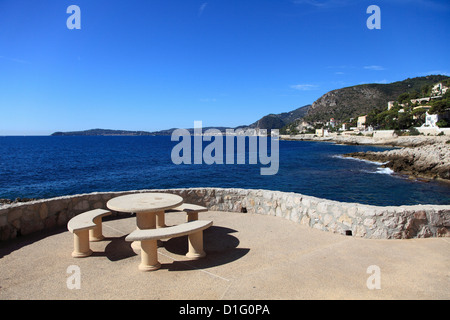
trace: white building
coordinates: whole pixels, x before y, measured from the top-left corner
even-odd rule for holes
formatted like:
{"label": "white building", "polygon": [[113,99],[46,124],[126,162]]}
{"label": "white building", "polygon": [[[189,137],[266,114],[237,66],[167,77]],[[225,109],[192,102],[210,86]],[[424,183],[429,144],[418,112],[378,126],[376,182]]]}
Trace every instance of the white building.
{"label": "white building", "polygon": [[388,110],[392,110],[391,109],[394,105],[395,101],[389,101],[388,104]]}
{"label": "white building", "polygon": [[433,86],[432,90],[432,95],[435,95],[440,96],[445,94],[449,88],[445,86],[440,82]]}
{"label": "white building", "polygon": [[348,126],[350,125],[347,123],[343,123],[340,130],[343,131],[345,131],[349,129]]}
{"label": "white building", "polygon": [[331,118],[329,124],[330,122],[330,125],[333,129],[336,125],[336,122],[334,118]]}
{"label": "white building", "polygon": [[421,126],[424,127],[428,127],[437,128],[437,126],[436,124],[439,120],[439,115],[435,114],[430,115],[427,111],[426,114],[425,123]]}

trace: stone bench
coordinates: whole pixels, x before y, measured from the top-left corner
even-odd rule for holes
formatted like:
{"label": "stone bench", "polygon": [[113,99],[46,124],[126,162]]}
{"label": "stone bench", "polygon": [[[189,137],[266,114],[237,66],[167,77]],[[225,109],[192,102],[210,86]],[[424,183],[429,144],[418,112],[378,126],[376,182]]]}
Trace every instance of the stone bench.
{"label": "stone bench", "polygon": [[72,257],[79,258],[88,256],[92,254],[89,244],[90,241],[99,241],[105,238],[102,233],[102,217],[112,214],[109,210],[100,209],[96,209],[89,211],[80,214],[74,217],[69,221],[67,226],[69,231],[74,234],[74,250],[72,253]]}
{"label": "stone bench", "polygon": [[126,241],[141,241],[141,262],[139,266],[139,270],[144,271],[151,271],[159,269],[161,265],[158,261],[157,246],[157,240],[166,239],[188,235],[189,250],[186,256],[193,259],[197,259],[205,256],[206,255],[203,249],[203,230],[212,226],[213,222],[211,221],[196,220],[178,225],[164,228],[154,229],[139,229],[134,231],[125,238]]}
{"label": "stone bench", "polygon": [[[208,208],[198,205],[185,203],[181,205],[172,209],[169,209],[165,211],[165,213],[176,212],[185,212],[186,214],[186,222],[188,222],[198,220],[198,213],[200,212],[204,212],[208,211]],[[161,228],[166,227],[164,213],[160,212],[162,213],[157,213],[158,222],[157,224],[158,228]]]}

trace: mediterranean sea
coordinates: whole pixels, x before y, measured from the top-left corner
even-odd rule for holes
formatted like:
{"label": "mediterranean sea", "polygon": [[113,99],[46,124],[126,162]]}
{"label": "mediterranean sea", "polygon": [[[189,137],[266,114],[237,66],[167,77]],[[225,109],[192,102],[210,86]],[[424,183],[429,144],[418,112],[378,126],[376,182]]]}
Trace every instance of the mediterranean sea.
{"label": "mediterranean sea", "polygon": [[[260,175],[261,164],[212,164],[185,164],[175,165],[171,159],[171,151],[178,141],[171,141],[171,136],[31,136],[19,137],[7,136],[0,138],[0,198],[12,199],[19,198],[46,198],[83,193],[148,189],[207,187],[262,189],[292,192],[333,200],[384,206],[423,204],[450,204],[450,184],[434,181],[413,180],[401,175],[395,174],[388,169],[382,168],[380,164],[341,157],[345,153],[389,149],[384,147],[340,145],[326,142],[298,141],[279,141],[279,172],[275,175]],[[210,142],[202,142],[205,147]]]}

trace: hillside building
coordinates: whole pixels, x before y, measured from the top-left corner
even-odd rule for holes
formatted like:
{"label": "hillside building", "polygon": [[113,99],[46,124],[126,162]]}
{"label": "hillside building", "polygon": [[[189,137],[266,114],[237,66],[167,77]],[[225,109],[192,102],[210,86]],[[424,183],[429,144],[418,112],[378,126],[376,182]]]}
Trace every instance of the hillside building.
{"label": "hillside building", "polygon": [[450,88],[442,84],[442,82],[440,82],[433,86],[432,91],[431,89],[432,95],[439,96],[440,96],[444,95],[448,90]]}
{"label": "hillside building", "polygon": [[334,128],[336,125],[336,120],[333,118],[331,118],[329,123],[330,127]]}
{"label": "hillside building", "polygon": [[425,123],[420,127],[426,127],[437,128],[439,127],[435,124],[439,121],[439,115],[435,114],[431,114],[431,116],[427,111],[426,114]]}
{"label": "hillside building", "polygon": [[365,125],[367,119],[367,115],[363,116],[358,117],[357,124],[357,128],[360,130],[365,130],[366,126]]}
{"label": "hillside building", "polygon": [[319,137],[323,137],[328,136],[328,130],[323,128],[319,129],[316,129],[315,134]]}

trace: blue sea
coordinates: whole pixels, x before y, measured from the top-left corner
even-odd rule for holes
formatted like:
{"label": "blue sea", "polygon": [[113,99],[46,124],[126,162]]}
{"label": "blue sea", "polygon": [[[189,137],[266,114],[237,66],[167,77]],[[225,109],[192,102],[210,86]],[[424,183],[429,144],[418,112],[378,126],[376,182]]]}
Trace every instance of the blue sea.
{"label": "blue sea", "polygon": [[171,136],[36,136],[16,137],[0,137],[0,198],[46,198],[83,193],[145,189],[208,187],[265,189],[299,193],[327,199],[376,205],[450,204],[450,187],[448,183],[412,180],[407,177],[393,173],[388,169],[381,168],[380,164],[341,157],[346,153],[371,150],[380,151],[388,149],[383,147],[338,145],[325,142],[297,141],[279,141],[279,172],[275,175],[260,175],[260,167],[268,167],[261,164],[220,165],[192,164],[174,165],[171,159],[171,151],[178,141],[171,141]]}

